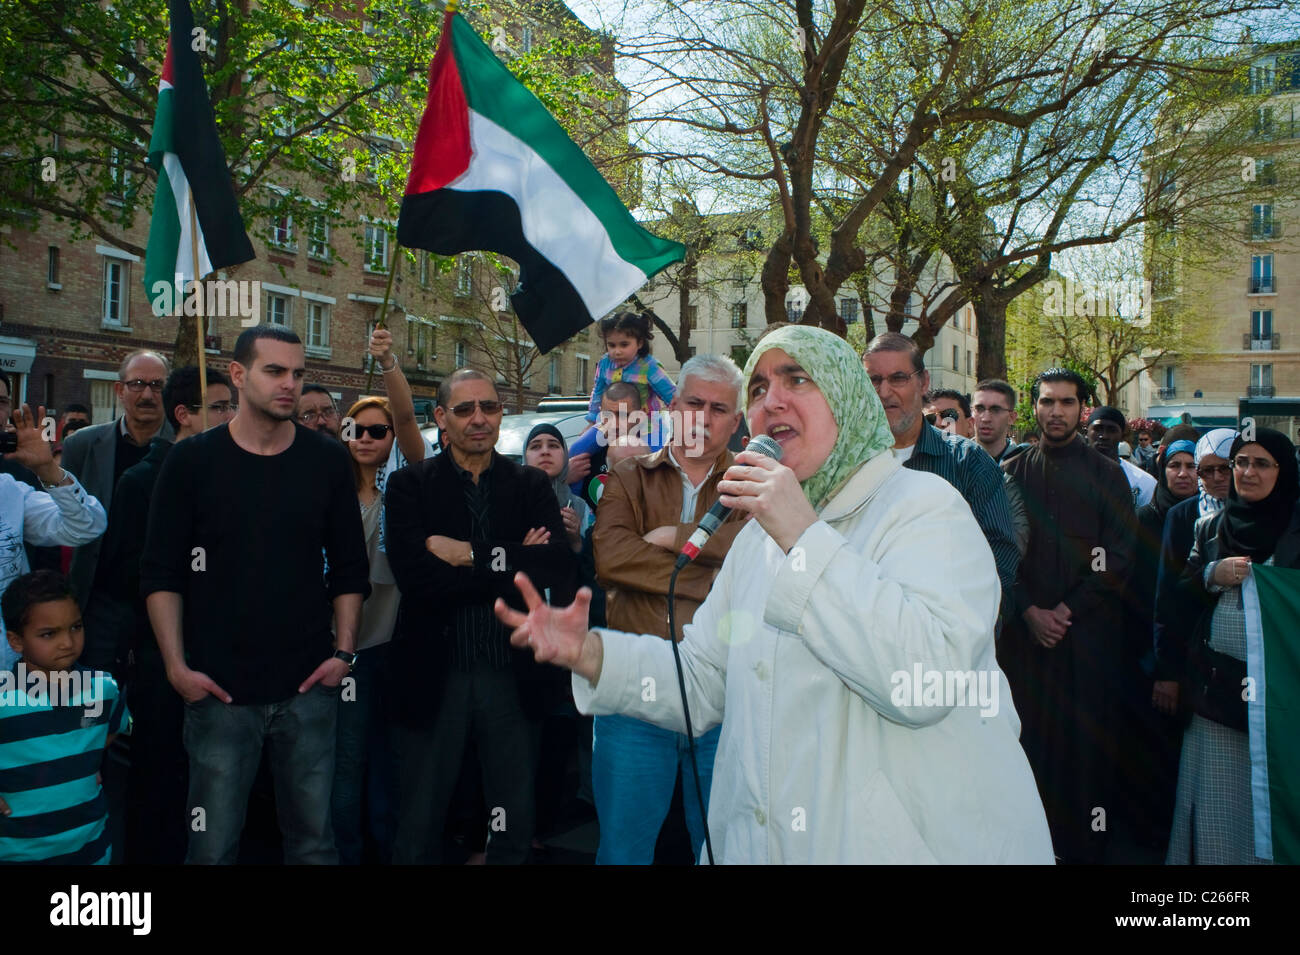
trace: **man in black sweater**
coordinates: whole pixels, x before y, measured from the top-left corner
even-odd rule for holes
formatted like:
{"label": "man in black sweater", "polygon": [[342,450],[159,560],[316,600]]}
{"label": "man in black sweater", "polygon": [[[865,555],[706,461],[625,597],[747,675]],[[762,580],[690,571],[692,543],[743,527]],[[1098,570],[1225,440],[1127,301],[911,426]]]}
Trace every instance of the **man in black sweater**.
{"label": "man in black sweater", "polygon": [[339,442],[303,428],[294,421],[305,368],[304,348],[296,335],[276,325],[247,329],[238,339],[229,375],[239,394],[239,412],[231,422],[178,444],[168,455],[156,485],[141,569],[141,586],[168,680],[186,703],[184,740],[190,763],[188,863],[234,863],[237,855],[247,802],[265,744],[269,748],[286,863],[337,863],[330,811],[339,685],[350,671],[362,601],[369,594],[368,565],[348,452]]}
{"label": "man in black sweater", "polygon": [[542,575],[540,585],[571,593],[577,561],[567,544],[557,498],[543,471],[518,465],[494,452],[503,410],[494,382],[481,372],[461,368],[440,386],[435,418],[449,442],[448,451],[396,472],[387,480],[385,551],[402,594],[401,617],[392,650],[400,767],[400,798],[393,862],[422,864],[440,862],[444,822],[469,737],[475,740],[489,812],[488,863],[527,862],[535,823],[534,778],[538,723],[560,670],[532,663],[531,655],[513,649],[492,608],[497,597],[522,607],[513,579],[516,570]]}

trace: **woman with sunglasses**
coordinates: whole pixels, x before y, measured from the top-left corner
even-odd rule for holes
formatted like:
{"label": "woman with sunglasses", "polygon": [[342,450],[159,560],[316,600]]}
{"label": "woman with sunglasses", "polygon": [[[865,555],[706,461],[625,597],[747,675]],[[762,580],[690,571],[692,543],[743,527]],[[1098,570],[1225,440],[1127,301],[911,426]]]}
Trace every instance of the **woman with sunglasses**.
{"label": "woman with sunglasses", "polygon": [[[1230,448],[1233,484],[1221,513],[1196,525],[1193,549],[1177,588],[1180,598],[1201,612],[1188,648],[1187,688],[1193,713],[1183,743],[1168,864],[1246,864],[1263,862],[1255,853],[1249,736],[1243,688],[1246,684],[1246,620],[1241,588],[1256,562],[1276,566],[1275,553],[1300,499],[1300,484],[1294,447],[1285,434],[1257,426],[1249,442],[1239,435]],[[1284,563],[1300,566],[1300,557],[1290,557]]]}
{"label": "woman with sunglasses", "polygon": [[[342,434],[350,451],[370,569],[371,594],[363,604],[350,697],[346,683],[339,711],[332,813],[340,864],[360,864],[366,830],[377,843],[381,861],[388,862],[395,823],[396,768],[385,711],[389,670],[388,649],[396,622],[400,595],[382,547],[383,496],[376,478],[389,460],[395,441],[394,421],[388,398],[368,397],[356,401],[348,410]],[[368,819],[363,821],[362,806],[366,806]]]}

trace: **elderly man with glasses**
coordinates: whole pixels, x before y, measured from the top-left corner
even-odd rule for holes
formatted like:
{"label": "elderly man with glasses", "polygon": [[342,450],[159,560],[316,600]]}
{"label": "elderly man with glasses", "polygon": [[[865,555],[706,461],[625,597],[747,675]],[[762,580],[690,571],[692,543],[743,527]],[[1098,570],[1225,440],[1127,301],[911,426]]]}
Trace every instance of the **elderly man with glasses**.
{"label": "elderly man with glasses", "polygon": [[[155,435],[170,441],[176,436],[163,410],[162,391],[170,369],[168,360],[156,351],[136,350],[123,358],[114,390],[124,413],[111,422],[82,428],[67,438],[63,445],[62,466],[77,478],[85,489],[110,510],[113,492],[118,480],[127,469],[143,460]],[[102,540],[98,539],[77,549],[70,568],[70,580],[79,605],[85,607],[96,576]]]}
{"label": "elderly man with glasses", "polygon": [[488,807],[492,807],[487,863],[522,863],[528,860],[535,822],[534,773],[539,725],[551,691],[562,694],[557,672],[534,664],[529,653],[511,649],[508,634],[492,612],[496,598],[523,606],[512,579],[520,569],[568,603],[574,592],[576,557],[568,546],[558,502],[548,477],[538,469],[521,466],[495,452],[503,408],[494,382],[483,372],[463,367],[440,385],[434,419],[449,441],[448,450],[391,474],[386,489],[385,552],[402,596],[401,616],[392,646],[400,792],[394,863],[423,864],[442,861],[443,827],[468,741],[475,741]]}

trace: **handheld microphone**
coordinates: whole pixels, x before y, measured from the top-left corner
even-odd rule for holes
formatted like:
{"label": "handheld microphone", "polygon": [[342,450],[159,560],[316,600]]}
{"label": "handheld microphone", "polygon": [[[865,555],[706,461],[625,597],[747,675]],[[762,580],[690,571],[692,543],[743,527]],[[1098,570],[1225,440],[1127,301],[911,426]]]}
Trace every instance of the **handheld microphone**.
{"label": "handheld microphone", "polygon": [[[725,506],[719,499],[709,510],[701,520],[697,529],[687,541],[677,559],[675,566],[678,570],[697,558],[703,546],[726,518],[732,508]],[[780,445],[768,435],[761,434],[752,437],[743,451],[753,451],[780,461],[783,452]]]}

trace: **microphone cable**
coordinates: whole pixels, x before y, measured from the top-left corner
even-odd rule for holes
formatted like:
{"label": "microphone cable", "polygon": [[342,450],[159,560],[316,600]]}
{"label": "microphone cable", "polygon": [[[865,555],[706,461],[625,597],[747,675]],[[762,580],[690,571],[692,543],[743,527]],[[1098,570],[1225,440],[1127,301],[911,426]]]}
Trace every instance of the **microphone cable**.
{"label": "microphone cable", "polygon": [[704,797],[697,764],[695,741],[687,698],[683,668],[677,643],[677,629],[675,621],[675,586],[678,574],[685,564],[680,561],[671,574],[668,589],[668,619],[670,641],[677,674],[679,691],[683,707],[691,768],[704,831],[704,839],[709,865],[715,865]]}

